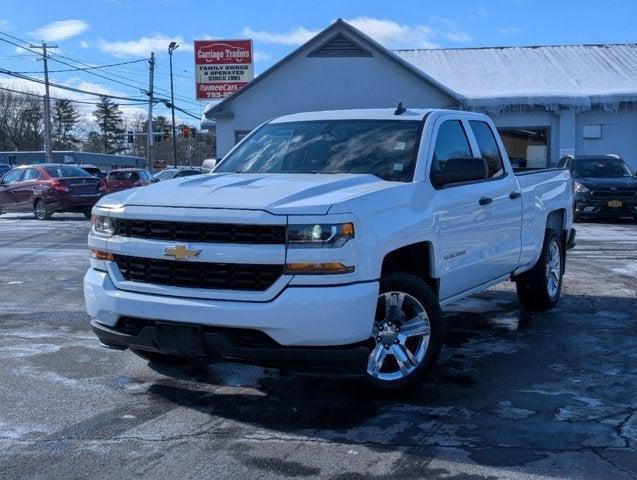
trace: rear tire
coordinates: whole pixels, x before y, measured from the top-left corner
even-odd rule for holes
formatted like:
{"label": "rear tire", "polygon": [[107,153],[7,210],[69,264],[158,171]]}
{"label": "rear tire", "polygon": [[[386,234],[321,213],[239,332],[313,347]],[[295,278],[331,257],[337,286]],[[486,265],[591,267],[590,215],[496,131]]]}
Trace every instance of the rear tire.
{"label": "rear tire", "polygon": [[166,354],[158,352],[148,351],[143,350],[131,349],[134,354],[147,361],[159,365],[182,365],[188,363],[188,358],[175,355]]}
{"label": "rear tire", "polygon": [[550,230],[546,233],[541,254],[535,266],[529,271],[522,274],[516,278],[516,284],[519,301],[525,309],[537,311],[552,309],[559,301],[562,286],[564,254],[563,245],[558,235],[555,231]]}
{"label": "rear tire", "polygon": [[88,219],[90,219],[92,215],[92,209],[88,209],[83,212],[84,216]]}
{"label": "rear tire", "polygon": [[51,218],[52,212],[48,208],[46,203],[43,199],[39,199],[35,202],[34,209],[34,214],[37,220],[46,220]]}
{"label": "rear tire", "polygon": [[403,273],[389,273],[381,278],[377,308],[371,340],[373,344],[368,360],[365,376],[367,384],[376,390],[388,392],[406,389],[417,384],[434,365],[441,350],[444,329],[441,310],[435,294],[423,280],[411,274]]}

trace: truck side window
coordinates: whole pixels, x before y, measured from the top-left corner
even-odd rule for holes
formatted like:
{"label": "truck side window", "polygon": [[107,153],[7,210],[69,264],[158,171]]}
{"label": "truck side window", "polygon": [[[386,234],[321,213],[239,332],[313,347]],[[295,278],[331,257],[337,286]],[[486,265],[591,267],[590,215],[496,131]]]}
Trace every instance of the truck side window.
{"label": "truck side window", "polygon": [[502,176],[504,173],[503,161],[494,135],[490,127],[486,122],[474,120],[470,120],[469,122],[479,147],[481,156],[487,163],[489,171],[488,172],[488,178],[494,178]]}
{"label": "truck side window", "polygon": [[434,150],[432,165],[432,170],[439,170],[442,164],[452,158],[468,158],[472,157],[470,145],[461,122],[457,120],[449,120],[443,122],[438,129]]}

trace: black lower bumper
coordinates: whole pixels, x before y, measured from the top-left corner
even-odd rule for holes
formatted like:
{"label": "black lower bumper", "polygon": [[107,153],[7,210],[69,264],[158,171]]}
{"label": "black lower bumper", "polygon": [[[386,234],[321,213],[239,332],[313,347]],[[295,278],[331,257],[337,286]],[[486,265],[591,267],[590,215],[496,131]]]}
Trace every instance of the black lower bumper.
{"label": "black lower bumper", "polygon": [[198,325],[128,318],[124,317],[115,327],[110,327],[93,320],[90,324],[104,347],[124,350],[128,348],[191,357],[206,357],[212,360],[232,361],[307,373],[341,376],[359,376],[364,373],[369,352],[369,347],[363,344],[323,347],[290,347],[280,345],[262,332],[253,330],[210,327]]}
{"label": "black lower bumper", "polygon": [[609,202],[605,200],[601,201],[596,199],[576,199],[575,206],[575,215],[579,218],[615,218],[628,217],[637,215],[637,203],[633,200],[621,200],[621,206],[613,207],[609,206]]}

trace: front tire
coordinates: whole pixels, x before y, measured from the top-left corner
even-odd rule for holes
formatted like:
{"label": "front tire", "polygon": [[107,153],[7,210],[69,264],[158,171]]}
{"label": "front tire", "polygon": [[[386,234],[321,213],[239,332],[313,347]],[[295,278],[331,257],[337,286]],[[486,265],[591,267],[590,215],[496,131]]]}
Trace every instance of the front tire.
{"label": "front tire", "polygon": [[426,283],[416,276],[405,273],[391,273],[381,277],[379,294],[372,336],[373,347],[370,352],[365,374],[366,382],[375,389],[383,391],[395,391],[408,388],[418,383],[433,366],[438,358],[441,349],[444,329],[441,310],[436,296]]}
{"label": "front tire", "polygon": [[35,202],[34,209],[34,214],[37,220],[46,220],[51,218],[52,212],[50,212],[45,201],[43,199],[39,199]]}
{"label": "front tire", "polygon": [[563,262],[564,256],[562,243],[557,233],[552,231],[547,231],[540,257],[533,269],[520,275],[516,280],[518,298],[523,307],[529,310],[545,310],[552,309],[558,303],[561,292],[563,276]]}

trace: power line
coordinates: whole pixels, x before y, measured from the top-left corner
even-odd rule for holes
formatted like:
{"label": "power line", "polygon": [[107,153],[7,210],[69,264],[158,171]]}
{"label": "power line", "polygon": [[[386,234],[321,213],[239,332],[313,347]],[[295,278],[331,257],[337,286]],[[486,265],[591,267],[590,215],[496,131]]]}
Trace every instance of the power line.
{"label": "power line", "polygon": [[[43,97],[42,95],[30,92],[21,91],[4,87],[0,87],[0,90],[6,91],[18,94],[37,97],[39,99],[35,101],[40,101]],[[83,104],[90,105],[99,105],[99,102],[93,102],[81,100],[70,99],[68,98],[50,97],[51,100],[62,100],[69,101],[73,103]],[[137,106],[145,104],[149,102],[140,101],[136,103],[120,103],[117,105],[124,106]]]}
{"label": "power line", "polygon": [[[141,62],[145,62],[145,59],[140,59],[131,61],[112,64],[92,66],[87,67],[83,68],[75,68],[55,70],[49,70],[49,73],[59,73],[79,71],[84,71],[94,69],[101,69]],[[45,72],[41,71],[21,71],[15,73],[26,74],[41,74]]]}
{"label": "power line", "polygon": [[[101,93],[97,93],[85,90],[67,86],[51,82],[49,82],[49,85],[62,89],[79,93],[96,96],[129,101],[133,101],[146,102],[146,100],[140,98],[136,98],[113,95]],[[35,82],[41,84],[45,84],[45,81],[25,75],[10,71],[0,67],[0,73],[30,81]]]}

